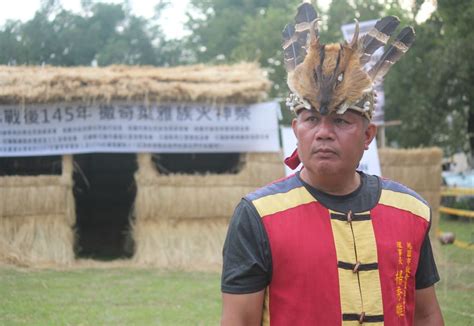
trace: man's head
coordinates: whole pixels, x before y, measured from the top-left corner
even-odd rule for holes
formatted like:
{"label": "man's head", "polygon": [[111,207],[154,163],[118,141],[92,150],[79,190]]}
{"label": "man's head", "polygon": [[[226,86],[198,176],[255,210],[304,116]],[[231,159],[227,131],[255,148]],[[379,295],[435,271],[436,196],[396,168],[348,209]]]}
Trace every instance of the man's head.
{"label": "man's head", "polygon": [[342,114],[334,112],[324,115],[314,110],[304,110],[299,111],[292,123],[292,127],[298,142],[298,156],[305,167],[311,173],[315,175],[322,174],[324,175],[347,174],[353,173],[357,167],[365,149],[366,150],[376,134],[376,126],[365,117],[356,111],[348,110]]}
{"label": "man's head", "polygon": [[[301,160],[308,169],[317,163],[317,158],[321,158],[320,166],[333,169],[336,165],[343,169],[350,167],[355,170],[364,150],[375,136],[376,128],[370,121],[373,115],[375,94],[373,87],[375,82],[382,79],[391,67],[409,48],[414,40],[414,29],[406,26],[399,34],[376,63],[369,66],[369,61],[376,50],[385,45],[400,22],[397,17],[390,16],[380,19],[368,33],[359,38],[359,27],[356,21],[354,35],[351,42],[324,45],[320,43],[317,14],[311,4],[304,2],[298,8],[294,24],[288,24],[283,31],[283,45],[285,66],[288,73],[287,82],[291,92],[286,103],[297,116],[293,123],[293,129],[298,139],[298,155],[293,155],[285,161],[290,167],[296,167]],[[336,164],[337,157],[344,159]]]}

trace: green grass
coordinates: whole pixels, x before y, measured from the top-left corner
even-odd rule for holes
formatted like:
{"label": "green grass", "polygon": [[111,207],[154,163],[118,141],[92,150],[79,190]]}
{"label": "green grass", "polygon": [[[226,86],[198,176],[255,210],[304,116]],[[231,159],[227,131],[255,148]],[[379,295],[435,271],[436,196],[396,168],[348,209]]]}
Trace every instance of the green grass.
{"label": "green grass", "polygon": [[[438,268],[441,276],[441,280],[437,287],[438,298],[444,315],[446,325],[474,326],[474,244],[471,250],[460,248],[454,245],[438,246]],[[474,234],[474,220],[464,219],[457,220],[443,215],[440,220],[439,226],[442,231],[447,232],[455,232],[456,238],[466,243],[472,242]]]}
{"label": "green grass", "polygon": [[9,268],[0,268],[0,325],[217,325],[220,317],[220,294],[219,275],[200,273],[168,273],[142,269],[94,269],[63,271],[43,271],[20,270]]}
{"label": "green grass", "polygon": [[[0,267],[0,325],[174,325],[218,325],[221,307],[220,296],[220,276],[215,273],[181,273],[162,272],[152,269],[118,268],[74,269],[65,271],[18,269],[11,267]],[[447,326],[474,326],[474,250],[462,249],[453,245],[439,246],[433,244],[437,249],[437,263],[442,280],[437,286],[437,292]],[[470,242],[474,229],[474,221],[460,221],[442,218],[439,227],[444,231],[453,231],[457,238],[465,242]]]}

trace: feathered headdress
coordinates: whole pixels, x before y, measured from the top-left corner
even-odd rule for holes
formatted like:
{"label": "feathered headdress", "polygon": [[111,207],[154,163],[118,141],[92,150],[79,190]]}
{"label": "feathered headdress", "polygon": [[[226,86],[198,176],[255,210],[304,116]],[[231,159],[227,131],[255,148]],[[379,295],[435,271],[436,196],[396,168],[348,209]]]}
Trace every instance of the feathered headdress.
{"label": "feathered headdress", "polygon": [[386,45],[391,35],[399,23],[399,18],[392,16],[384,17],[378,21],[370,32],[359,39],[359,26],[357,20],[354,35],[350,43],[346,42],[339,44],[321,44],[319,40],[318,19],[317,13],[310,3],[303,3],[298,7],[294,24],[288,24],[283,31],[283,39],[284,61],[288,76],[287,82],[291,92],[286,104],[295,112],[301,109],[314,109],[325,115],[331,112],[342,114],[348,109],[359,111],[370,120],[374,110],[374,93],[373,86],[376,80],[382,79],[391,67],[411,46],[415,38],[413,27],[405,27],[372,67],[366,67],[373,53],[382,46]]}

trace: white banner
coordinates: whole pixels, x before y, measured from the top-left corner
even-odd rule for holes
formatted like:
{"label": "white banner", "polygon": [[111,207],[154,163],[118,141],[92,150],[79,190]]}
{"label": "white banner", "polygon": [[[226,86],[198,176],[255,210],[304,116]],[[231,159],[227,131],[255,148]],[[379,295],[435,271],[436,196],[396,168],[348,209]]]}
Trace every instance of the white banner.
{"label": "white banner", "polygon": [[203,104],[179,104],[175,103],[151,105],[121,104],[99,105],[65,104],[27,105],[23,107],[7,105],[0,105],[0,156],[31,156],[99,152],[124,153],[128,152],[179,153],[240,152],[271,152],[280,150],[278,131],[277,111],[279,107],[276,101],[251,105],[228,105],[214,106]]}
{"label": "white banner", "polygon": [[362,158],[357,169],[366,173],[374,175],[381,176],[381,172],[380,163],[378,155],[377,145],[376,138],[369,144],[368,150],[365,150]]}

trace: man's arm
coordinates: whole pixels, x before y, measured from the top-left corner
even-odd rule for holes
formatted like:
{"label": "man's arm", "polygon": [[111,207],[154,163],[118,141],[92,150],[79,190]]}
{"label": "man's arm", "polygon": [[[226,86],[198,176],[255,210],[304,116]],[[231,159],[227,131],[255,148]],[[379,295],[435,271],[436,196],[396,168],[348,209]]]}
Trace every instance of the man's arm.
{"label": "man's arm", "polygon": [[223,309],[222,314],[221,325],[261,325],[265,290],[271,279],[271,255],[267,236],[261,219],[253,206],[247,200],[242,200],[237,207],[231,220],[223,250],[223,268],[221,284]]}
{"label": "man's arm", "polygon": [[415,299],[415,319],[414,326],[443,326],[444,323],[440,308],[437,300],[434,286],[432,286],[422,289],[416,290]]}
{"label": "man's arm", "polygon": [[255,293],[245,294],[233,294],[223,293],[222,296],[223,307],[222,312],[221,326],[254,326],[261,325],[265,290],[263,290]]}

